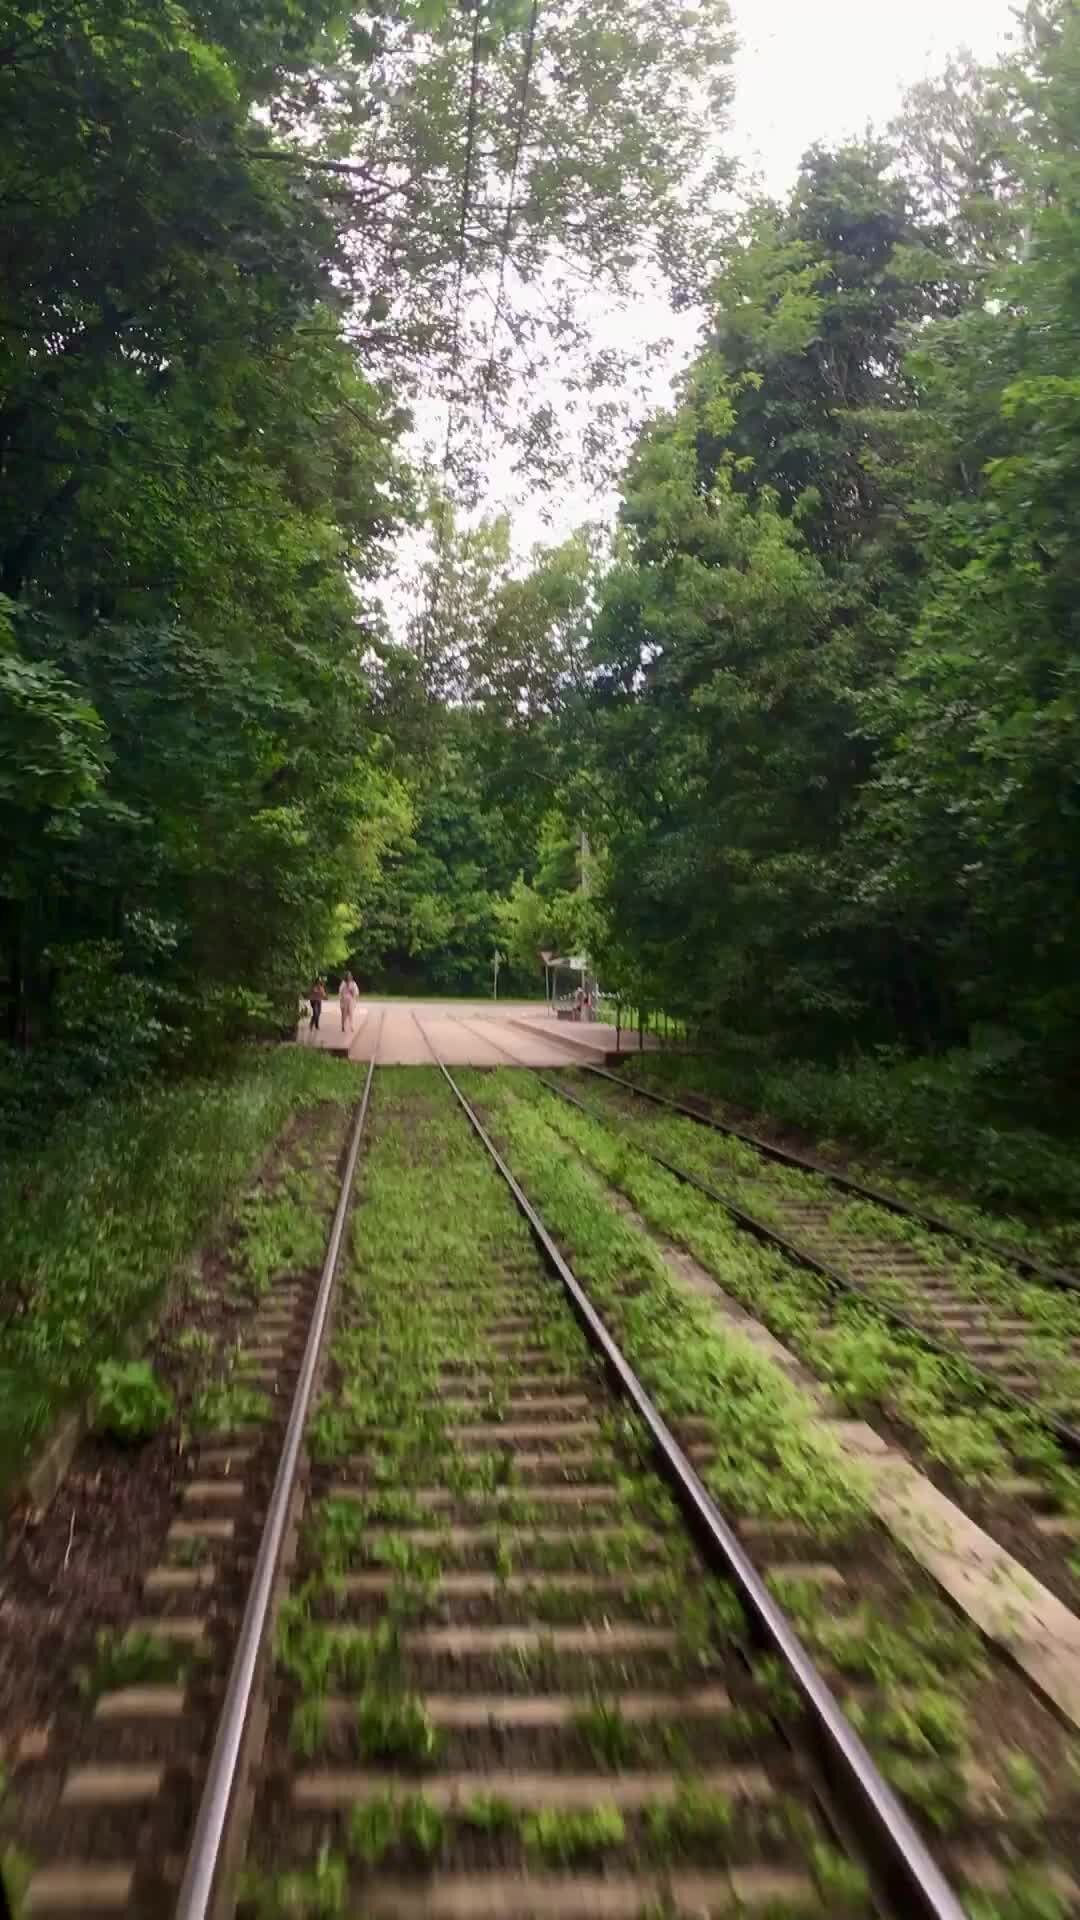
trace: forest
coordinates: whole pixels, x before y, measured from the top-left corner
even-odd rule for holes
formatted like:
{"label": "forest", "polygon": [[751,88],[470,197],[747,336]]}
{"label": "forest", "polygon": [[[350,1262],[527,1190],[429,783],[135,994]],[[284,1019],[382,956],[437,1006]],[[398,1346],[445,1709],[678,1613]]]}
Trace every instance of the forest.
{"label": "forest", "polygon": [[[242,1042],[287,1032],[311,974],[350,966],[367,989],[483,993],[498,949],[515,990],[541,993],[540,948],[586,948],[604,989],[683,1020],[752,1096],[763,1072],[925,1089],[935,1107],[1072,1132],[1078,1059],[1080,470],[1080,11],[1072,0],[1031,0],[1007,58],[987,69],[962,52],[910,95],[897,121],[839,149],[813,148],[782,203],[739,176],[724,147],[733,44],[725,3],[393,0],[361,17],[326,0],[66,0],[54,6],[13,0],[0,27],[4,271],[0,294],[0,1131],[12,1145],[89,1096],[212,1069]],[[634,370],[595,328],[583,287],[618,313],[648,276],[702,326],[669,405],[633,416]],[[618,471],[618,515],[521,558],[509,521],[482,493],[496,444],[550,498],[582,462]],[[424,558],[408,618],[393,617],[395,567],[418,539]],[[435,397],[447,414],[442,464],[416,452]]]}

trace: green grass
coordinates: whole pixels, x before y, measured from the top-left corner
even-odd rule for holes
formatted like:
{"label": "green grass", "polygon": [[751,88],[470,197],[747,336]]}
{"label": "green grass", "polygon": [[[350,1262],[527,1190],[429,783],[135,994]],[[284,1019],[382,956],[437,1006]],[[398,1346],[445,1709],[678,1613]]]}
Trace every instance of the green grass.
{"label": "green grass", "polygon": [[324,1843],[313,1866],[290,1872],[246,1870],[241,1880],[241,1911],[252,1920],[344,1920],[348,1903],[348,1862]]}
{"label": "green grass", "polygon": [[294,1111],[323,1102],[352,1103],[360,1083],[356,1069],[316,1053],[284,1048],[251,1053],[215,1080],[149,1085],[141,1095],[96,1102],[64,1119],[43,1150],[7,1160],[0,1175],[0,1489],[16,1474],[54,1413],[88,1389],[100,1362],[114,1359],[154,1307],[177,1264],[210,1229]]}
{"label": "green grass", "polygon": [[[793,1265],[779,1252],[759,1245],[718,1205],[648,1161],[642,1147],[654,1147],[769,1220],[769,1193],[803,1197],[821,1190],[821,1183],[779,1167],[763,1174],[759,1157],[739,1142],[719,1140],[677,1116],[647,1117],[627,1127],[617,1111],[622,1137],[531,1083],[516,1089],[512,1107],[500,1096],[515,1143],[530,1125],[522,1115],[527,1098],[539,1117],[602,1178],[624,1194],[653,1228],[688,1250],[728,1293],[755,1314],[823,1379],[854,1414],[881,1413],[908,1426],[931,1457],[969,1484],[986,1485],[1015,1466],[1042,1472],[1051,1490],[1070,1507],[1080,1503],[1080,1490],[1052,1435],[1032,1417],[987,1398],[977,1373],[960,1358],[943,1358],[854,1298],[837,1296],[825,1281]],[[1068,1403],[1070,1364],[1062,1354],[1069,1338],[1080,1336],[1080,1311],[1073,1297],[1021,1281],[982,1256],[955,1250],[950,1269],[958,1288],[1029,1316],[1039,1381],[1038,1396],[1051,1412]],[[847,1230],[892,1235],[905,1244],[923,1247],[925,1230],[876,1209],[840,1201],[836,1215]],[[905,1306],[904,1281],[889,1285],[866,1282],[888,1304]],[[941,1246],[931,1241],[925,1250],[941,1262]]]}
{"label": "green grass", "polygon": [[96,1701],[102,1694],[130,1686],[158,1684],[181,1685],[187,1677],[190,1659],[172,1640],[149,1633],[132,1630],[122,1633],[101,1629],[96,1636],[92,1663],[77,1670],[76,1678],[80,1693],[85,1700]]}
{"label": "green grass", "polygon": [[890,1188],[901,1197],[945,1212],[960,1225],[1026,1246],[1042,1257],[1080,1266],[1080,1164],[1074,1143],[1042,1130],[1010,1105],[1010,1075],[997,1069],[981,1071],[977,1057],[960,1052],[940,1060],[901,1060],[864,1055],[831,1067],[804,1060],[783,1060],[722,1038],[708,1055],[663,1056],[655,1051],[633,1059],[630,1071],[644,1083],[677,1097],[681,1089],[736,1104],[759,1116],[761,1124],[797,1129],[827,1145],[836,1142],[874,1156],[874,1169],[851,1168],[853,1175]]}
{"label": "green grass", "polygon": [[364,1867],[373,1868],[391,1851],[400,1850],[423,1861],[430,1861],[441,1851],[446,1833],[446,1818],[422,1795],[411,1795],[399,1799],[390,1794],[382,1794],[355,1805],[350,1813],[347,1832],[349,1850]]}
{"label": "green grass", "polygon": [[409,1765],[418,1768],[428,1768],[435,1764],[443,1748],[444,1738],[434,1725],[421,1698],[406,1692],[370,1688],[360,1699],[357,1715],[358,1751],[368,1760]]}
{"label": "green grass", "polygon": [[268,1394],[239,1382],[229,1379],[209,1384],[197,1392],[190,1405],[188,1415],[193,1432],[200,1435],[233,1433],[265,1421],[271,1412],[271,1402]]}
{"label": "green grass", "polygon": [[676,1287],[658,1249],[612,1207],[602,1183],[567,1142],[551,1129],[565,1116],[604,1143],[609,1135],[539,1089],[522,1088],[519,1076],[461,1076],[504,1131],[515,1170],[543,1211],[549,1227],[572,1247],[575,1269],[668,1419],[690,1414],[709,1417],[718,1455],[706,1479],[729,1511],[801,1519],[826,1539],[856,1528],[866,1517],[866,1486],[834,1441],[809,1419],[804,1399],[775,1365],[743,1339],[719,1328],[713,1316]]}
{"label": "green grass", "polygon": [[626,1838],[626,1828],[622,1815],[614,1805],[601,1803],[591,1809],[569,1812],[549,1808],[524,1819],[521,1826],[521,1836],[526,1853],[550,1866],[568,1866],[601,1859],[603,1855],[622,1846]]}

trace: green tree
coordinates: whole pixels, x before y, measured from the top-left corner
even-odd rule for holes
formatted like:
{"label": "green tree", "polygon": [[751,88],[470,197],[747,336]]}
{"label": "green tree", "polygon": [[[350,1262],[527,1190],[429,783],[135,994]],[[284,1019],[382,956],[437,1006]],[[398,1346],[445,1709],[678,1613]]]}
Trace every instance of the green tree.
{"label": "green tree", "polygon": [[1026,110],[1024,160],[1031,242],[1025,258],[1004,273],[994,306],[924,344],[919,363],[926,393],[939,408],[948,393],[948,424],[967,423],[968,488],[959,505],[937,460],[925,470],[924,545],[929,569],[924,604],[894,687],[882,690],[872,720],[890,735],[890,749],[866,802],[859,840],[868,899],[917,923],[968,1024],[991,1021],[1010,1028],[1027,1050],[1027,1071],[1037,1086],[1071,1076],[1076,1061],[1077,993],[1073,956],[1079,934],[1075,880],[1080,793],[1076,775],[1080,688],[1077,669],[1078,563],[1074,530],[1080,498],[1080,387],[1074,367],[1080,313],[1074,262],[1080,237],[1080,23],[1074,7],[1053,5],[1028,12],[1027,60],[1010,75]]}
{"label": "green tree", "polygon": [[385,804],[359,661],[371,621],[358,597],[408,505],[406,477],[391,449],[402,418],[360,370],[342,332],[341,239],[326,192],[269,171],[251,156],[253,102],[309,65],[336,10],[330,6],[165,8],[81,0],[63,12],[15,7],[0,59],[6,266],[0,306],[0,569],[6,592],[0,650],[6,787],[0,828],[0,986],[9,1040],[36,1043],[38,1076],[52,1064],[69,1090],[114,1069],[237,1034],[254,1013],[288,1005],[363,873],[362,822]]}
{"label": "green tree", "polygon": [[891,150],[874,145],[809,156],[788,208],[755,208],[715,287],[709,340],[687,375],[677,406],[645,434],[625,481],[622,548],[605,584],[593,642],[604,728],[600,766],[624,813],[611,833],[611,918],[644,987],[664,1002],[759,1025],[814,1023],[837,1036],[871,1003],[893,1020],[897,964],[879,952],[877,979],[864,963],[868,927],[853,907],[843,870],[848,815],[874,764],[874,743],[860,724],[863,696],[891,672],[916,595],[912,535],[894,509],[906,455],[897,450],[893,423],[915,391],[904,361],[904,341],[934,313],[952,313],[962,296],[941,228],[921,221],[910,190],[891,174]]}

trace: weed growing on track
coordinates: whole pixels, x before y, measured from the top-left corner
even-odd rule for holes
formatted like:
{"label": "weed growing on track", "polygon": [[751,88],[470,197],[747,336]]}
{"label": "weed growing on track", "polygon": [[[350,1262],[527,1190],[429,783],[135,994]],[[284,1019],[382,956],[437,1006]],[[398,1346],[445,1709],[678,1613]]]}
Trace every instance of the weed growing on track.
{"label": "weed growing on track", "polygon": [[[535,1123],[545,1124],[634,1205],[651,1226],[688,1250],[731,1296],[750,1309],[796,1351],[854,1413],[881,1410],[916,1433],[929,1454],[961,1479],[978,1485],[1006,1475],[1013,1461],[1044,1473],[1064,1506],[1080,1506],[1080,1477],[1066,1465],[1053,1437],[1022,1410],[1011,1410],[989,1399],[977,1373],[959,1357],[945,1359],[881,1320],[871,1307],[849,1297],[839,1299],[822,1279],[789,1263],[780,1253],[758,1246],[717,1206],[648,1161],[638,1149],[540,1089],[529,1089],[529,1096],[499,1110],[517,1141],[531,1106]],[[1013,1294],[1038,1294],[1046,1312],[1045,1291],[1013,1283]]]}
{"label": "weed growing on track", "polygon": [[131,1630],[121,1633],[102,1628],[95,1636],[93,1664],[76,1669],[76,1680],[80,1694],[87,1702],[96,1702],[103,1694],[132,1686],[158,1684],[182,1686],[187,1679],[191,1659],[174,1642],[150,1633]]}
{"label": "weed growing on track", "polygon": [[300,1702],[293,1711],[289,1732],[289,1745],[294,1753],[307,1760],[314,1758],[326,1745],[328,1734],[328,1722],[326,1702],[321,1695],[315,1695]]}
{"label": "weed growing on track", "polygon": [[390,1794],[379,1794],[355,1805],[349,1815],[347,1843],[350,1853],[367,1868],[377,1866],[390,1851],[402,1849],[426,1861],[432,1860],[442,1848],[446,1831],[445,1817],[422,1795],[412,1795],[399,1799]]}
{"label": "weed growing on track", "polygon": [[[667,1177],[640,1169],[640,1156],[566,1108],[497,1073],[469,1083],[484,1111],[506,1141],[512,1165],[571,1256],[580,1277],[669,1419],[691,1413],[708,1418],[717,1459],[703,1473],[723,1509],[736,1514],[800,1520],[815,1537],[857,1527],[863,1515],[861,1480],[832,1454],[829,1436],[808,1433],[804,1404],[773,1364],[752,1353],[743,1361],[743,1341],[718,1331],[707,1312],[675,1285],[657,1248],[613,1206],[588,1161],[595,1158],[604,1176],[622,1186],[645,1214],[655,1207],[659,1225],[683,1241],[701,1232],[692,1250],[707,1253],[731,1292],[733,1265],[746,1295],[758,1309],[774,1287],[794,1324],[813,1326],[781,1261],[747,1245],[710,1211],[703,1220],[682,1212],[685,1192]],[[946,1826],[967,1811],[970,1726],[965,1702],[974,1698],[986,1667],[982,1643],[935,1597],[919,1595],[885,1617],[869,1604],[839,1619],[812,1582],[780,1582],[781,1591],[812,1651],[860,1688],[871,1685],[877,1697],[866,1729],[882,1766],[923,1813]],[[798,1707],[786,1672],[766,1658],[753,1669],[762,1699],[784,1718]],[[1022,1828],[1026,1817],[1023,1784],[999,1780],[1013,1820]]]}
{"label": "weed growing on track", "polygon": [[271,1411],[271,1403],[268,1395],[239,1381],[226,1379],[201,1388],[193,1397],[188,1409],[188,1421],[195,1434],[221,1434],[241,1432],[246,1427],[257,1425],[268,1419]]}
{"label": "weed growing on track", "polygon": [[0,1486],[19,1467],[56,1408],[89,1388],[100,1361],[115,1358],[118,1348],[155,1305],[174,1267],[208,1229],[293,1112],[328,1101],[343,1106],[356,1099],[356,1070],[312,1051],[284,1048],[247,1055],[228,1075],[93,1103],[61,1122],[45,1149],[7,1160],[0,1181]]}
{"label": "weed growing on track", "polygon": [[427,1768],[435,1764],[445,1745],[444,1737],[435,1727],[423,1702],[418,1696],[404,1692],[392,1693],[369,1690],[361,1697],[357,1714],[358,1749],[364,1758]]}
{"label": "weed growing on track", "polygon": [[[480,1527],[500,1621],[524,1618],[540,1629],[538,1644],[490,1653],[490,1684],[511,1692],[573,1689],[558,1629],[586,1621],[601,1629],[612,1615],[612,1595],[577,1591],[558,1578],[565,1569],[609,1570],[619,1577],[618,1617],[659,1622],[675,1631],[674,1680],[692,1682],[745,1634],[745,1619],[728,1584],[708,1579],[696,1562],[668,1496],[645,1464],[634,1425],[607,1417],[581,1466],[564,1465],[559,1478],[604,1474],[616,1518],[569,1541],[516,1538],[517,1531],[556,1524],[498,1436],[498,1416],[511,1417],[516,1380],[539,1364],[491,1343],[490,1324],[517,1314],[525,1318],[526,1352],[539,1347],[557,1379],[589,1377],[593,1363],[561,1296],[543,1276],[528,1230],[438,1080],[420,1075],[386,1076],[377,1101],[319,1423],[322,1491],[310,1505],[302,1550],[312,1579],[284,1608],[277,1650],[294,1751],[309,1757],[344,1734],[360,1762],[417,1770],[437,1765],[445,1740],[416,1691],[404,1621],[442,1615],[437,1587],[451,1558],[451,1531],[429,1496],[449,1497],[455,1523]],[[644,1827],[603,1803],[591,1808],[520,1810],[484,1794],[444,1815],[423,1798],[379,1794],[353,1811],[344,1848],[353,1868],[422,1867],[489,1834],[536,1869],[602,1862],[626,1847],[641,1858]],[[603,1700],[584,1698],[571,1732],[575,1745],[614,1771],[630,1756],[692,1773],[695,1747],[678,1723],[631,1729]],[[730,1739],[741,1748],[755,1734],[746,1708],[730,1714]],[[359,1566],[391,1575],[386,1588],[344,1585]],[[354,1599],[378,1620],[375,1628],[340,1624]],[[327,1712],[332,1695],[349,1695],[353,1713]],[[504,1591],[520,1563],[527,1589]],[[333,1484],[343,1464],[350,1482],[347,1493]]]}
{"label": "weed growing on track", "polygon": [[587,1748],[594,1765],[616,1772],[640,1763],[647,1743],[642,1737],[641,1730],[629,1724],[617,1703],[599,1699],[575,1712],[574,1724],[577,1734]]}
{"label": "weed growing on track", "polygon": [[95,1431],[123,1445],[135,1445],[151,1437],[170,1421],[175,1411],[175,1401],[171,1390],[159,1380],[151,1364],[146,1361],[131,1360],[126,1362],[108,1361],[99,1364],[95,1378]]}
{"label": "weed growing on track", "polygon": [[348,1862],[325,1844],[312,1867],[285,1873],[247,1870],[241,1880],[241,1910],[253,1920],[343,1920],[348,1910]]}
{"label": "weed growing on track", "polygon": [[844,1915],[862,1915],[870,1909],[870,1890],[867,1875],[857,1863],[827,1844],[816,1840],[810,1849],[810,1863],[814,1881],[825,1903],[830,1920],[841,1920]]}
{"label": "weed growing on track", "polygon": [[288,1595],[282,1605],[277,1631],[276,1656],[279,1667],[294,1680],[304,1701],[322,1698],[331,1692],[361,1691],[374,1683],[396,1683],[401,1663],[399,1631],[396,1621],[385,1620],[373,1628],[344,1627],[315,1618],[314,1611],[325,1592],[321,1583],[309,1583]]}
{"label": "weed growing on track", "polygon": [[[948,1186],[933,1207],[975,1230],[1025,1244],[1053,1260],[1080,1258],[1080,1189],[1074,1146],[1029,1127],[1005,1127],[977,1119],[965,1105],[964,1089],[950,1084],[948,1063],[913,1062],[889,1063],[863,1057],[833,1070],[797,1061],[778,1067],[751,1061],[742,1048],[726,1057],[649,1054],[631,1060],[630,1071],[644,1083],[672,1096],[690,1088],[718,1101],[734,1100],[763,1116],[762,1125],[796,1126],[824,1143],[845,1140],[889,1157],[894,1165],[866,1173],[867,1184],[886,1185],[916,1205],[928,1205],[927,1187],[896,1171],[895,1164],[921,1170]],[[1031,1224],[1034,1213],[1045,1217],[1045,1224]]]}
{"label": "weed growing on track", "polygon": [[167,1546],[167,1556],[170,1565],[191,1569],[205,1564],[211,1555],[211,1543],[206,1535],[194,1535],[170,1542]]}
{"label": "weed growing on track", "polygon": [[657,1803],[649,1808],[646,1817],[646,1829],[650,1850],[661,1859],[668,1860],[684,1854],[707,1850],[710,1855],[723,1859],[734,1818],[733,1804],[728,1796],[704,1790],[692,1782],[681,1785],[671,1803]]}
{"label": "weed growing on track", "polygon": [[[508,1450],[460,1444],[453,1426],[476,1426],[503,1407],[515,1366],[507,1357],[492,1393],[479,1402],[467,1394],[468,1370],[487,1345],[483,1330],[514,1272],[529,1273],[533,1251],[512,1207],[491,1223],[491,1174],[453,1123],[440,1088],[431,1113],[394,1102],[394,1076],[387,1076],[364,1168],[362,1218],[331,1348],[332,1387],[323,1395],[313,1426],[313,1452],[325,1466],[359,1459],[366,1486],[358,1499],[332,1492],[312,1503],[305,1544],[319,1575],[306,1594],[288,1603],[279,1637],[279,1662],[298,1690],[299,1738],[319,1725],[318,1704],[331,1689],[358,1693],[354,1739],[362,1756],[430,1767],[443,1743],[423,1705],[402,1683],[398,1627],[430,1610],[445,1558],[438,1548],[419,1547],[400,1529],[419,1523],[439,1538],[438,1525],[416,1496],[420,1488],[440,1485],[463,1502],[502,1494],[506,1519],[528,1508]],[[371,1631],[327,1625],[316,1615],[335,1602],[334,1587],[361,1560],[393,1575],[380,1624]],[[376,1848],[422,1843],[408,1827],[413,1815],[379,1801],[370,1803],[362,1818],[364,1859]],[[456,1407],[437,1392],[446,1367],[461,1371],[462,1397]]]}
{"label": "weed growing on track", "polygon": [[185,1328],[175,1337],[173,1344],[179,1356],[201,1362],[210,1360],[216,1351],[216,1343],[213,1336],[209,1331],[192,1328]]}
{"label": "weed growing on track", "polygon": [[691,1414],[708,1418],[717,1454],[705,1477],[727,1510],[801,1520],[823,1538],[836,1537],[858,1526],[867,1516],[866,1484],[829,1437],[813,1428],[801,1395],[746,1341],[719,1330],[705,1309],[690,1301],[674,1286],[660,1253],[632,1225],[613,1210],[601,1186],[546,1124],[547,1114],[516,1098],[497,1074],[481,1082],[485,1106],[495,1108],[510,1140],[514,1165],[545,1212],[551,1227],[571,1244],[577,1269],[600,1309],[611,1317],[627,1352],[669,1419]]}
{"label": "weed growing on track", "polygon": [[240,1241],[234,1257],[247,1291],[257,1301],[276,1279],[321,1265],[326,1241],[326,1223],[322,1210],[312,1204],[315,1181],[309,1170],[290,1168],[272,1192],[258,1191],[245,1196],[238,1211]]}
{"label": "weed growing on track", "polygon": [[1068,1902],[1045,1873],[1036,1867],[1023,1864],[1007,1871],[1003,1889],[998,1894],[989,1894],[979,1890],[971,1890],[964,1899],[969,1920],[1065,1920],[1069,1909]]}
{"label": "weed growing on track", "polygon": [[506,1799],[496,1794],[478,1793],[462,1806],[458,1816],[464,1825],[477,1831],[493,1835],[514,1833],[518,1831],[520,1817],[516,1808]]}
{"label": "weed growing on track", "polygon": [[527,1817],[521,1823],[521,1837],[526,1853],[548,1865],[564,1867],[598,1860],[606,1853],[622,1847],[626,1839],[626,1826],[622,1815],[613,1804],[602,1803],[591,1809],[569,1812],[549,1808]]}
{"label": "weed growing on track", "polygon": [[[860,1240],[892,1243],[919,1256],[932,1271],[946,1273],[958,1294],[1028,1320],[1031,1335],[1023,1350],[1039,1377],[1041,1399],[1050,1411],[1064,1411],[1080,1404],[1080,1367],[1063,1351],[1069,1342],[1080,1343],[1080,1296],[1027,1280],[992,1256],[938,1236],[920,1224],[858,1197],[844,1197],[822,1177],[766,1161],[743,1142],[706,1131],[689,1119],[652,1109],[646,1113],[606,1083],[599,1089],[589,1084],[589,1103],[611,1114],[628,1137],[646,1149],[656,1151],[708,1181],[769,1224],[784,1225],[775,1200],[822,1206],[827,1213],[820,1229],[801,1230],[812,1246],[815,1232],[835,1235],[839,1244],[832,1254],[843,1265],[844,1249],[857,1254]],[[860,1279],[888,1303],[902,1309],[912,1306],[912,1290],[903,1278],[861,1274]]]}

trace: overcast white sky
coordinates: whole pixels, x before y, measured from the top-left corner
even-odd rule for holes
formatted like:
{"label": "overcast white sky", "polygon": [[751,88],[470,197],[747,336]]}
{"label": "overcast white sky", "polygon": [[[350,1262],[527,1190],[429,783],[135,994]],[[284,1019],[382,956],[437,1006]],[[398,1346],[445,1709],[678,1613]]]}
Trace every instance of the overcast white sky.
{"label": "overcast white sky", "polygon": [[984,60],[1000,51],[1013,22],[1013,0],[781,0],[731,0],[734,22],[741,45],[735,68],[736,91],[729,144],[745,160],[759,167],[769,190],[782,194],[792,183],[802,152],[816,140],[833,141],[862,132],[868,121],[880,127],[893,115],[906,89],[923,76],[940,70],[950,52],[963,44]]}
{"label": "overcast white sky", "polygon": [[[767,191],[782,197],[793,183],[802,154],[815,141],[834,143],[888,123],[911,84],[940,70],[950,52],[963,44],[987,61],[1002,50],[1013,25],[1015,0],[730,0],[740,46],[734,70],[735,92],[724,148],[758,175]],[[537,540],[548,544],[566,536],[584,520],[610,517],[615,495],[583,485],[562,492],[556,507],[524,494],[502,462],[495,460],[486,512],[508,507],[513,518],[515,550],[524,558]],[[698,323],[685,315],[679,325],[655,298],[645,297],[639,312],[642,334],[653,339],[678,332],[683,350],[670,371],[676,374],[695,343]],[[404,584],[400,573],[391,599],[398,599]],[[667,398],[662,382],[657,388],[657,406]],[[441,424],[432,444],[442,444]]]}

